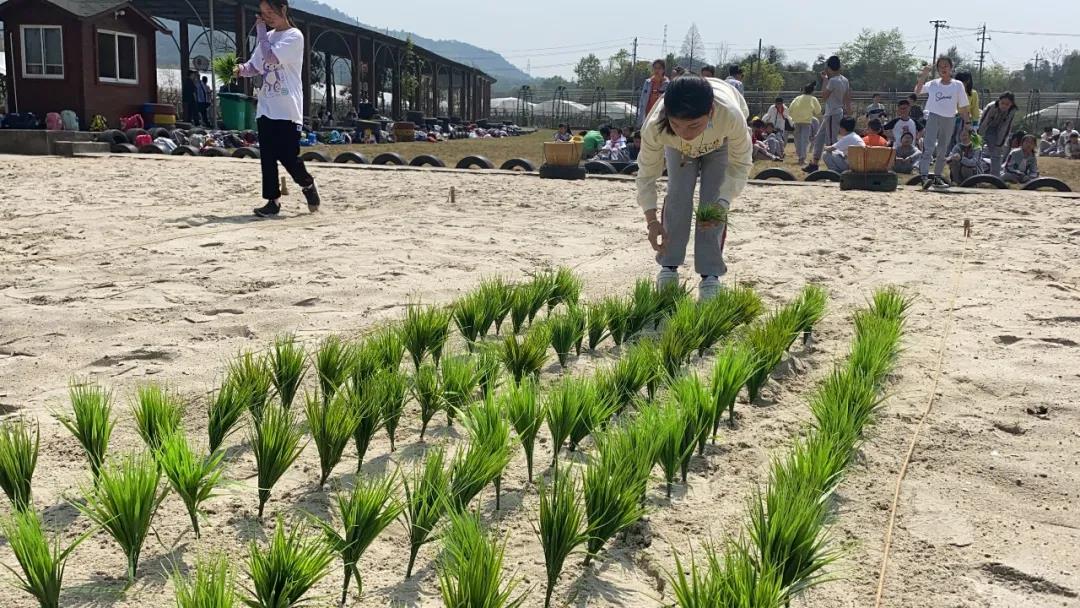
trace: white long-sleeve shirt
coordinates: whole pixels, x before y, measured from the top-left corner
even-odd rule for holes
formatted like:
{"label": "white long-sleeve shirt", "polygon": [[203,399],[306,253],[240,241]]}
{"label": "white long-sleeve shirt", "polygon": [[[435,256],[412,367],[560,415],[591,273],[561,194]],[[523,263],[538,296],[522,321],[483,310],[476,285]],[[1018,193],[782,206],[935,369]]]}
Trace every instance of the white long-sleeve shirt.
{"label": "white long-sleeve shirt", "polygon": [[778,112],[776,105],[772,104],[762,119],[766,125],[771,124],[779,131],[783,131],[786,130],[786,119],[791,119],[788,115],[788,109],[786,105],[782,105],[780,110]]}
{"label": "white long-sleeve shirt", "polygon": [[745,186],[752,167],[752,148],[750,132],[746,125],[749,112],[743,96],[727,82],[711,79],[714,96],[714,113],[709,125],[703,134],[692,141],[686,141],[662,127],[661,120],[666,116],[662,98],[642,126],[642,144],[638,158],[637,195],[639,205],[646,211],[657,208],[657,179],[662,176],[665,166],[665,148],[670,147],[690,158],[700,158],[727,144],[728,164],[725,177],[719,191],[720,201],[715,201],[726,208],[739,195]]}
{"label": "white long-sleeve shirt", "polygon": [[250,60],[240,66],[240,75],[247,77],[262,75],[263,83],[258,95],[257,115],[276,120],[289,120],[300,125],[303,121],[302,67],[304,60],[304,37],[298,28],[267,32],[263,22],[257,22],[257,44]]}

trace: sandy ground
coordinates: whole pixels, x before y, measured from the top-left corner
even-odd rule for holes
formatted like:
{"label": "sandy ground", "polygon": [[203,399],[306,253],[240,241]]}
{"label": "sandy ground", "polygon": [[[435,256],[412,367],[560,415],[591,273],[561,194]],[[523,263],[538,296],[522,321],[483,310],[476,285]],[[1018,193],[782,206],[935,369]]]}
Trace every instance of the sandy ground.
{"label": "sandy ground", "polygon": [[[651,606],[672,601],[662,578],[674,565],[672,554],[736,532],[750,488],[810,417],[804,397],[833,361],[843,356],[851,334],[849,314],[876,286],[895,282],[918,294],[904,354],[879,424],[839,493],[833,535],[845,552],[833,571],[838,577],[793,603],[799,607],[872,607],[895,476],[933,385],[950,303],[959,274],[954,324],[945,346],[938,397],[903,487],[883,606],[916,608],[1076,606],[1080,600],[1080,410],[1080,212],[1076,201],[1040,194],[843,193],[834,188],[751,186],[737,203],[728,247],[732,275],[755,286],[771,306],[793,296],[807,280],[823,283],[833,298],[815,344],[798,353],[756,407],[741,405],[742,424],[693,467],[690,484],[667,502],[658,479],[650,492],[648,524],[614,543],[596,568],[584,571],[573,557],[555,596],[560,606]],[[115,389],[119,421],[110,451],[142,450],[128,408],[135,388],[145,382],[165,382],[189,399],[184,425],[196,437],[205,437],[205,397],[230,357],[290,330],[310,343],[332,331],[353,335],[400,315],[408,301],[447,302],[487,275],[520,277],[544,264],[570,264],[586,279],[589,299],[621,291],[654,269],[629,181],[554,182],[523,176],[373,170],[316,166],[326,212],[311,217],[302,212],[294,190],[285,219],[254,221],[247,213],[258,201],[258,165],[241,161],[120,157],[76,159],[0,157],[0,405],[38,419],[43,437],[33,496],[49,524],[72,538],[90,525],[71,504],[90,477],[78,445],[48,413],[65,408],[67,379],[90,376]],[[254,460],[240,433],[228,441],[230,486],[210,502],[202,541],[194,540],[180,500],[168,497],[158,514],[136,584],[125,592],[123,554],[103,532],[79,547],[68,564],[63,606],[150,607],[172,603],[165,568],[190,565],[201,552],[223,550],[240,559],[249,540],[263,540],[270,529],[255,522]],[[364,557],[365,596],[352,606],[433,606],[439,604],[431,545],[421,551],[416,577],[402,581],[408,553],[403,526],[393,524]],[[484,516],[507,535],[507,565],[533,590],[525,606],[542,606],[543,557],[531,527],[538,504],[520,453],[510,465],[501,512],[494,514],[492,492],[482,494]],[[268,516],[328,511],[328,495],[315,486],[319,460],[312,444],[273,492]],[[407,466],[422,453],[416,410],[411,405],[394,454],[381,432],[364,465],[366,473]],[[331,606],[341,580],[337,565],[316,590],[318,606]],[[570,373],[585,373],[617,354],[605,350],[573,362]],[[357,464],[351,450],[331,481],[346,482]],[[461,443],[437,420],[428,442]],[[25,594],[11,590],[0,603],[15,608],[33,605]],[[537,462],[551,457],[545,429],[541,434]],[[972,220],[973,237],[962,238],[963,219]],[[0,561],[15,565],[7,546],[0,546]]]}

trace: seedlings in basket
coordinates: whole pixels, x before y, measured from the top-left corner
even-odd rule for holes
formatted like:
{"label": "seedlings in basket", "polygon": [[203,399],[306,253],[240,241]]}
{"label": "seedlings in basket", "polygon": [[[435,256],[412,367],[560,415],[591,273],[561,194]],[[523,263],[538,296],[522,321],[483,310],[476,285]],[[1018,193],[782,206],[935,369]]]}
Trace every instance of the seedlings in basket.
{"label": "seedlings in basket", "polygon": [[111,394],[100,386],[86,382],[73,382],[68,389],[74,416],[58,415],[56,417],[72,434],[79,442],[88,459],[93,477],[97,478],[105,457],[115,421],[112,417]]}
{"label": "seedlings in basket", "polygon": [[659,348],[661,364],[666,377],[669,381],[677,378],[700,343],[700,337],[697,331],[697,322],[698,304],[691,299],[687,298],[680,301],[675,310],[668,320],[659,340]]}
{"label": "seedlings in basket", "polygon": [[477,350],[474,360],[477,373],[477,380],[482,394],[486,397],[492,395],[499,386],[501,382],[503,367],[498,344],[486,344]]}
{"label": "seedlings in basket", "polygon": [[[496,510],[501,509],[501,482],[502,474],[511,459],[511,451],[510,426],[501,409],[492,397],[474,404],[464,411],[463,424],[470,434],[469,452],[477,451],[482,457],[485,467],[477,466],[475,470],[486,470],[490,481],[494,483],[496,494]],[[463,496],[459,497],[456,473],[452,466],[451,479],[451,495],[458,507],[463,509],[471,500],[471,496],[463,500],[456,500],[469,493],[468,483],[464,484]]]}
{"label": "seedlings in basket", "polygon": [[486,300],[482,292],[473,292],[458,300],[452,307],[453,320],[460,333],[465,340],[468,350],[472,351],[478,338],[482,335],[482,326],[485,321],[485,317],[490,314],[493,305]]}
{"label": "seedlings in basket", "polygon": [[279,518],[268,546],[264,549],[259,547],[257,541],[252,541],[249,546],[247,562],[247,574],[251,582],[247,597],[244,601],[250,608],[280,608],[306,605],[303,596],[317,583],[328,574],[333,557],[333,550],[322,534],[307,534],[303,523],[295,525],[286,533],[284,522]]}
{"label": "seedlings in basket", "polygon": [[761,313],[762,307],[761,300],[753,290],[748,287],[736,287],[722,289],[716,296],[701,303],[698,310],[697,333],[700,339],[698,354],[703,357],[706,351],[728,336],[739,326],[752,321]]}
{"label": "seedlings in basket", "polygon": [[35,426],[32,433],[28,424],[21,419],[15,419],[0,423],[0,485],[16,510],[25,510],[32,507],[32,497],[31,482],[37,462],[40,439],[40,430]]}
{"label": "seedlings in basket", "polygon": [[537,382],[529,378],[518,385],[511,386],[505,393],[500,396],[501,410],[505,412],[518,437],[522,444],[526,456],[528,481],[533,482],[533,468],[535,441],[545,416],[545,407],[539,402]]}
{"label": "seedlings in basket", "polygon": [[526,594],[511,599],[519,581],[515,579],[505,580],[502,572],[505,553],[505,541],[499,541],[493,533],[484,530],[477,513],[452,513],[447,531],[443,539],[443,548],[436,565],[443,605],[448,608],[516,608],[522,604]]}
{"label": "seedlings in basket", "polygon": [[585,513],[577,483],[568,470],[555,470],[550,484],[541,482],[539,490],[539,524],[536,530],[544,551],[546,573],[545,608],[549,608],[554,589],[568,556],[579,547],[587,542],[588,538],[585,532]]}
{"label": "seedlings in basket", "polygon": [[772,372],[781,361],[784,354],[798,333],[798,321],[793,307],[789,306],[780,309],[761,322],[752,325],[746,335],[745,342],[752,352],[757,364],[754,373],[747,382],[748,398],[749,402],[756,401],[762,388]]}
{"label": "seedlings in basket", "polygon": [[399,372],[382,370],[375,375],[367,388],[375,399],[380,403],[382,420],[390,440],[391,452],[395,451],[395,441],[396,431],[403,413],[409,390],[407,378]]}
{"label": "seedlings in basket", "polygon": [[632,309],[632,302],[624,298],[612,296],[602,301],[603,310],[608,332],[616,346],[621,346],[630,334],[629,328]]}
{"label": "seedlings in basket", "polygon": [[354,435],[358,422],[356,409],[350,401],[349,390],[339,390],[329,402],[325,402],[317,395],[307,395],[305,410],[308,426],[319,455],[320,465],[320,487],[325,484],[333,469],[340,461],[347,445]]}
{"label": "seedlings in basket", "polygon": [[435,365],[439,365],[443,349],[448,338],[451,313],[446,310],[430,306],[410,305],[407,310],[401,329],[401,336],[405,349],[409,352],[414,365],[414,369],[418,369],[425,356],[430,356]]}
{"label": "seedlings in basket", "polygon": [[322,529],[335,553],[342,559],[344,570],[344,580],[340,605],[345,606],[351,579],[355,576],[357,587],[357,595],[362,597],[363,585],[358,562],[372,542],[394,521],[403,513],[403,504],[395,497],[396,475],[390,474],[379,477],[360,477],[350,492],[339,492],[335,498],[337,513],[344,531],[340,532],[330,524],[314,516],[310,519]]}
{"label": "seedlings in basket", "polygon": [[96,530],[92,530],[76,538],[61,551],[59,537],[47,539],[38,513],[32,509],[14,511],[0,522],[0,528],[20,567],[21,573],[9,568],[16,578],[18,586],[36,599],[41,608],[59,608],[59,598],[67,559],[72,551]]}
{"label": "seedlings in basket", "polygon": [[605,439],[601,438],[597,441],[601,447],[585,469],[583,480],[583,491],[587,522],[587,553],[585,559],[586,567],[594,559],[608,540],[640,519],[645,512],[641,500],[647,478],[642,480],[639,467],[626,465],[634,462],[634,453],[629,449],[633,444],[624,440],[604,446]]}
{"label": "seedlings in basket", "polygon": [[714,442],[722,415],[726,410],[729,415],[729,425],[734,426],[735,417],[734,406],[738,394],[756,372],[760,363],[752,348],[747,344],[739,342],[728,345],[718,353],[711,378],[710,389],[713,401],[711,426]]}
{"label": "seedlings in basket", "polygon": [[315,355],[315,369],[318,376],[320,393],[324,401],[328,403],[340,388],[349,378],[356,357],[357,347],[353,344],[344,341],[339,335],[329,335],[321,341]]}
{"label": "seedlings in basket", "polygon": [[265,409],[261,420],[254,422],[249,439],[256,462],[257,472],[259,505],[258,510],[258,519],[262,520],[265,504],[269,500],[272,488],[294,462],[303,450],[301,443],[303,433],[300,426],[296,424],[291,413],[283,408],[271,404]]}
{"label": "seedlings in basket", "polygon": [[476,392],[479,379],[474,360],[470,357],[457,356],[448,358],[443,362],[442,371],[442,382],[447,414],[447,425],[452,425],[454,417],[472,401]]}
{"label": "seedlings in basket", "polygon": [[136,400],[132,408],[138,433],[148,447],[153,451],[157,450],[162,440],[168,435],[180,428],[182,413],[182,407],[178,402],[177,398],[158,385],[146,385],[138,389]]}
{"label": "seedlings in basket", "polygon": [[211,452],[218,451],[225,439],[235,431],[239,421],[251,402],[250,389],[234,376],[230,375],[225,378],[222,385],[210,399],[208,411],[208,428],[209,448]]}
{"label": "seedlings in basket", "polygon": [[196,454],[183,431],[178,430],[165,437],[154,455],[160,468],[171,487],[185,504],[196,538],[201,538],[201,533],[198,519],[201,504],[213,496],[215,491],[222,481],[224,452],[212,452],[205,455]]}
{"label": "seedlings in basket", "polygon": [[818,285],[808,284],[790,306],[794,308],[797,321],[797,335],[792,340],[799,334],[803,335],[805,342],[809,340],[812,330],[824,315],[827,299],[827,295],[824,289]]}
{"label": "seedlings in basket", "polygon": [[277,337],[269,355],[269,365],[272,372],[273,384],[283,407],[290,409],[307,369],[307,362],[303,347],[296,343],[295,338],[291,335]]}
{"label": "seedlings in basket", "polygon": [[586,331],[588,339],[588,349],[594,352],[601,342],[609,335],[608,330],[607,308],[602,302],[588,305],[585,309],[586,313]]}
{"label": "seedlings in basket", "polygon": [[236,596],[236,578],[229,558],[223,552],[206,557],[200,557],[197,562],[193,576],[185,576],[177,569],[173,571],[172,578],[175,590],[177,608],[232,608],[238,604]]}
{"label": "seedlings in basket", "polygon": [[445,452],[441,446],[430,450],[426,453],[423,463],[415,466],[410,476],[403,480],[403,486],[406,498],[405,519],[409,535],[410,555],[406,575],[407,579],[411,577],[418,551],[422,546],[435,538],[435,528],[448,509],[450,489],[449,478],[445,465]]}
{"label": "seedlings in basket", "polygon": [[265,356],[258,356],[247,351],[229,364],[227,378],[243,389],[241,392],[247,400],[246,406],[255,418],[260,417],[262,410],[269,401],[271,390],[273,386],[273,375],[267,365]]}
{"label": "seedlings in basket", "polygon": [[420,439],[423,440],[427,427],[434,415],[445,407],[445,399],[442,381],[438,370],[431,364],[422,364],[415,374],[412,386],[412,393],[421,410],[421,422]]}
{"label": "seedlings in basket", "polygon": [[718,205],[708,204],[703,204],[698,206],[695,216],[698,227],[698,229],[713,228],[721,224],[726,224],[728,221],[728,210]]}
{"label": "seedlings in basket", "polygon": [[127,455],[118,460],[109,462],[101,469],[96,486],[84,491],[84,502],[76,504],[77,508],[97,525],[106,530],[122,549],[127,559],[127,577],[129,586],[134,580],[142,547],[149,532],[153,517],[158,507],[167,494],[167,487],[159,493],[160,469],[148,453],[137,455]]}
{"label": "seedlings in basket", "polygon": [[501,355],[503,363],[507,370],[514,378],[515,382],[519,383],[526,377],[536,377],[547,361],[550,336],[550,330],[545,324],[540,324],[533,327],[520,341],[513,335],[507,336],[504,341]]}

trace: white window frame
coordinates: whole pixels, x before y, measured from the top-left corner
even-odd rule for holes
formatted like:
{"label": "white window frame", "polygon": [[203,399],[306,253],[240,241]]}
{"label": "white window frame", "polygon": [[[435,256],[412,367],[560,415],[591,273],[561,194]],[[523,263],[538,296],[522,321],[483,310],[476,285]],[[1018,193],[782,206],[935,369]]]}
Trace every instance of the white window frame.
{"label": "white window frame", "polygon": [[[95,43],[99,57],[101,51],[98,42],[98,35],[103,34],[114,36],[114,58],[117,78],[104,77],[99,74],[97,76],[98,81],[103,83],[120,84],[138,84],[139,80],[138,51],[138,36],[132,33],[115,31],[102,29],[95,30]],[[130,79],[120,78],[119,60],[120,62],[118,41],[120,37],[127,37],[133,39],[133,56],[135,72],[135,79]],[[95,72],[99,69],[98,61],[95,61]]]}
{"label": "white window frame", "polygon": [[[63,27],[59,25],[35,24],[24,24],[20,26],[20,46],[19,51],[21,59],[22,69],[22,77],[28,79],[64,79],[66,70],[64,63]],[[61,55],[60,60],[61,74],[31,74],[27,70],[26,36],[25,32],[29,29],[54,30],[60,31],[60,45]],[[42,35],[42,65],[43,73],[48,64],[45,57],[44,36]]]}

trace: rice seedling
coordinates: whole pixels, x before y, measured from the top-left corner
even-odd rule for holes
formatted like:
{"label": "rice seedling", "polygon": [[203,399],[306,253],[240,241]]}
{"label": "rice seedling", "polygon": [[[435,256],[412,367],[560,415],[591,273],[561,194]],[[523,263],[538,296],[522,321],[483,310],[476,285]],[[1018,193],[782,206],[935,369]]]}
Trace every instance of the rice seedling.
{"label": "rice seedling", "polygon": [[372,379],[368,387],[371,397],[378,400],[381,410],[381,418],[389,438],[392,452],[396,450],[395,441],[396,431],[408,397],[409,385],[407,377],[396,371],[389,371],[383,370],[376,374]]}
{"label": "rice seedling", "polygon": [[411,387],[413,396],[421,409],[421,422],[420,439],[423,441],[427,426],[436,413],[445,408],[445,399],[442,381],[438,370],[432,364],[422,364],[415,374]]}
{"label": "rice seedling", "polygon": [[[713,420],[719,417],[715,412],[715,404],[710,387],[705,384],[697,374],[690,374],[680,378],[672,384],[670,396],[683,410],[686,418],[685,431],[689,441],[697,445],[699,455],[703,454],[705,444],[709,436]],[[690,455],[686,455],[681,463],[682,480],[685,484],[690,459]]]}
{"label": "rice seedling", "polygon": [[810,408],[815,418],[815,426],[819,432],[833,439],[841,449],[846,462],[862,438],[862,431],[872,419],[881,403],[877,392],[878,386],[872,377],[854,371],[850,368],[838,368],[831,372],[820,384],[810,400]]}
{"label": "rice seedling", "polygon": [[848,362],[849,367],[853,372],[867,376],[874,384],[881,384],[893,368],[899,353],[899,347],[902,334],[902,322],[878,316],[868,311],[858,311],[855,316],[855,334]]}
{"label": "rice seedling", "polygon": [[[441,370],[443,391],[446,407],[448,425],[452,425],[454,418],[459,411],[464,409],[474,398],[479,380],[478,374],[474,361],[471,357],[457,356],[447,358],[443,363]],[[512,335],[509,339],[513,339]]]}
{"label": "rice seedling", "polygon": [[693,411],[674,400],[671,400],[658,408],[655,420],[655,429],[658,445],[656,459],[664,474],[666,497],[670,500],[673,483],[684,463],[692,456],[695,445],[695,436],[686,430],[694,425]]}
{"label": "rice seedling", "polygon": [[184,576],[178,569],[173,572],[172,579],[174,584],[177,608],[232,608],[237,605],[236,588],[236,578],[229,557],[222,553],[200,557],[196,563],[194,576]]}
{"label": "rice seedling", "polygon": [[321,341],[315,354],[314,368],[318,376],[320,393],[323,399],[327,403],[332,399],[340,387],[349,379],[355,360],[357,352],[357,346],[347,342],[337,335],[329,335]]}
{"label": "rice seedling", "polygon": [[357,423],[353,432],[353,436],[357,452],[357,473],[361,469],[367,449],[378,430],[383,427],[383,404],[381,396],[375,388],[369,388],[370,381],[364,384],[350,382],[347,391],[347,402],[353,410]]}
{"label": "rice seedling", "polygon": [[333,550],[341,557],[344,566],[344,580],[340,605],[345,605],[351,580],[355,576],[358,597],[363,595],[363,583],[359,568],[359,561],[370,545],[386,528],[402,514],[404,505],[394,496],[397,484],[396,475],[391,474],[378,477],[360,477],[349,493],[341,492],[334,497],[343,532],[339,532],[330,524],[316,517],[310,519],[323,530]]}
{"label": "rice seedling", "polygon": [[714,441],[719,428],[721,417],[726,410],[729,415],[729,423],[733,428],[735,421],[735,402],[738,394],[754,374],[759,364],[754,351],[746,344],[738,342],[726,345],[718,354],[713,369],[710,385],[711,392],[714,403],[712,410],[713,417],[711,424]]}
{"label": "rice seedling", "polygon": [[698,348],[698,356],[704,356],[705,352],[731,334],[737,327],[753,320],[761,313],[762,307],[761,300],[753,290],[748,287],[733,287],[721,290],[716,296],[702,303],[699,307],[697,325],[697,331],[700,341]]}
{"label": "rice seedling", "polygon": [[32,433],[29,425],[20,418],[0,423],[0,485],[16,510],[24,510],[32,507],[32,497],[31,482],[37,462],[40,439],[40,431],[36,426]]}
{"label": "rice seedling", "polygon": [[[685,284],[670,284],[661,289],[657,289],[653,286],[654,292],[652,296],[653,308],[652,318],[654,329],[658,329],[661,321],[674,313],[679,304],[688,301],[695,301],[691,296],[690,288]],[[644,290],[642,287],[642,292],[644,295]]]}
{"label": "rice seedling", "polygon": [[603,390],[598,382],[592,379],[581,379],[572,389],[567,397],[576,401],[580,410],[576,423],[571,427],[568,449],[573,453],[586,437],[601,430],[615,413],[620,409],[620,405],[612,391]]}
{"label": "rice seedling", "polygon": [[697,303],[686,297],[679,302],[674,312],[669,318],[659,341],[659,350],[662,369],[669,381],[678,377],[694,352],[700,344],[700,337],[696,329],[698,308]]}
{"label": "rice seedling", "polygon": [[492,395],[498,387],[501,381],[503,367],[498,345],[492,344],[486,344],[477,350],[474,361],[477,372],[477,380],[482,394],[486,397]]}
{"label": "rice seedling", "polygon": [[488,310],[485,315],[485,323],[482,329],[481,336],[489,333],[491,325],[487,323],[489,318],[494,325],[496,334],[501,331],[501,327],[510,313],[513,302],[513,286],[508,283],[500,277],[495,277],[481,282],[478,288],[488,306]]}
{"label": "rice seedling", "polygon": [[233,381],[237,386],[242,388],[241,393],[247,400],[245,405],[255,418],[260,417],[263,409],[269,401],[274,378],[266,362],[266,357],[248,352],[243,354],[229,364],[227,379]]}
{"label": "rice seedling", "polygon": [[79,442],[88,459],[93,476],[96,480],[104,460],[115,421],[112,417],[111,394],[99,385],[74,381],[69,388],[69,394],[74,416],[59,415],[55,416],[72,434]]}
{"label": "rice seedling", "polygon": [[771,465],[771,482],[781,487],[791,488],[804,487],[809,491],[823,496],[832,491],[840,482],[849,460],[849,452],[843,438],[835,437],[819,431],[813,431],[803,438],[797,439],[789,452],[780,458],[775,458]]}
{"label": "rice seedling", "polygon": [[441,446],[427,452],[422,464],[415,466],[410,476],[403,480],[403,486],[406,498],[405,521],[409,536],[410,554],[406,575],[406,579],[411,577],[419,549],[434,538],[436,526],[448,509],[450,491],[449,476],[445,466],[445,452]]}
{"label": "rice seedling", "polygon": [[797,320],[797,334],[803,335],[804,343],[809,341],[813,329],[824,315],[827,301],[827,294],[821,286],[813,284],[807,284],[800,294],[793,302],[791,306],[794,307]]}
{"label": "rice seedling", "polygon": [[284,523],[279,517],[268,547],[264,550],[253,540],[249,546],[247,562],[247,573],[250,580],[249,597],[243,601],[251,608],[285,608],[309,604],[302,598],[312,587],[328,574],[334,555],[333,550],[323,535],[307,535],[303,523],[296,524],[286,533]]}
{"label": "rice seedling", "polygon": [[[489,398],[471,405],[464,413],[463,423],[470,436],[470,453],[474,448],[483,453],[482,461],[486,466],[467,467],[463,470],[485,471],[494,485],[496,494],[496,510],[501,509],[501,482],[502,474],[511,459],[511,448],[510,425],[494,398]],[[455,472],[452,466],[451,475],[451,498],[458,498]],[[463,479],[465,489],[463,494],[470,492],[468,480],[469,473]],[[470,498],[457,504],[462,508],[472,499]]]}
{"label": "rice seedling", "polygon": [[258,494],[259,499],[258,518],[262,520],[265,504],[269,500],[272,488],[302,452],[303,448],[300,442],[302,438],[302,430],[295,422],[291,413],[283,408],[269,405],[264,412],[262,419],[253,424],[249,439],[257,466]]}
{"label": "rice seedling", "polygon": [[548,300],[548,307],[550,311],[560,304],[565,304],[569,306],[577,306],[579,302],[583,284],[582,280],[574,274],[570,268],[564,267],[558,267],[550,277],[550,294]]}
{"label": "rice seedling", "polygon": [[538,399],[538,387],[536,382],[532,380],[527,380],[518,385],[511,386],[500,398],[500,409],[505,412],[519,439],[524,449],[527,463],[528,482],[533,482],[533,469],[535,441],[545,416],[545,409]]}
{"label": "rice seedling", "polygon": [[579,396],[586,391],[584,380],[570,376],[565,378],[551,389],[547,395],[544,408],[545,421],[552,440],[552,467],[557,467],[559,452],[583,416],[583,406]]}
{"label": "rice seedling", "polygon": [[451,513],[448,529],[443,539],[443,548],[437,563],[437,570],[443,606],[447,608],[516,608],[524,602],[525,594],[512,598],[518,583],[517,579],[505,580],[502,572],[505,553],[505,541],[500,542],[493,533],[485,531],[477,513]]}
{"label": "rice seedling", "polygon": [[182,406],[178,403],[177,398],[158,385],[146,385],[138,389],[137,396],[132,408],[138,433],[145,443],[152,451],[156,451],[163,439],[180,428],[182,416]]}
{"label": "rice seedling", "polygon": [[787,597],[774,568],[768,565],[758,564],[753,554],[742,540],[728,542],[721,556],[713,546],[706,546],[706,564],[700,567],[692,555],[688,573],[678,552],[676,552],[676,574],[668,576],[678,608],[703,608],[726,607],[753,608],[779,608],[784,605]]}
{"label": "rice seedling", "polygon": [[[589,565],[610,538],[637,522],[644,513],[641,500],[647,478],[642,480],[639,467],[626,465],[634,462],[634,454],[627,451],[632,445],[628,440],[606,443],[604,438],[597,441],[603,448],[590,461],[583,475],[583,490],[585,509],[587,517],[587,552],[584,565]],[[619,438],[619,432],[612,436]]]}
{"label": "rice seedling", "polygon": [[657,432],[657,418],[660,407],[653,403],[647,403],[641,409],[638,416],[628,423],[611,427],[594,437],[596,444],[598,457],[610,470],[623,469],[629,476],[628,484],[633,486],[639,497],[640,503],[644,504],[652,469],[657,459],[660,438]]}
{"label": "rice seedling", "polygon": [[367,346],[370,348],[380,367],[387,370],[396,371],[400,368],[406,350],[400,327],[396,325],[390,325],[375,331],[372,336],[368,338]]}
{"label": "rice seedling", "polygon": [[539,525],[535,529],[544,551],[546,574],[545,608],[549,608],[554,589],[567,558],[576,549],[587,542],[588,538],[585,532],[585,514],[579,491],[578,485],[568,470],[556,470],[550,484],[541,482],[539,489]]}
{"label": "rice seedling", "polygon": [[303,347],[296,343],[295,338],[291,335],[277,337],[269,354],[269,365],[272,372],[273,384],[281,403],[286,409],[290,409],[307,369],[307,362]]}
{"label": "rice seedling", "polygon": [[158,449],[154,454],[158,465],[175,493],[181,498],[184,503],[197,539],[201,537],[199,522],[200,506],[204,501],[215,495],[214,491],[220,484],[224,473],[223,464],[224,452],[214,452],[203,455],[197,455],[191,447],[185,434],[178,430],[164,438]]}
{"label": "rice seedling", "polygon": [[356,409],[350,401],[349,390],[339,390],[327,404],[317,395],[307,395],[305,410],[308,426],[319,455],[320,465],[320,488],[325,484],[335,466],[340,462],[346,447],[354,435],[358,422]]}
{"label": "rice seedling", "polygon": [[629,329],[632,304],[630,300],[615,296],[610,296],[602,301],[600,305],[603,309],[608,333],[616,346],[621,346],[631,333]]}
{"label": "rice seedling", "polygon": [[532,328],[520,341],[513,335],[507,336],[504,340],[501,354],[503,363],[507,370],[513,377],[516,383],[520,383],[525,377],[536,377],[547,361],[550,338],[549,334],[550,330],[546,325],[540,324]]}
{"label": "rice seedling", "polygon": [[699,230],[708,227],[715,227],[721,224],[726,224],[728,221],[728,210],[718,205],[708,204],[698,205],[695,216]]}
{"label": "rice seedling", "polygon": [[607,307],[601,302],[588,305],[585,309],[586,313],[586,331],[588,339],[588,349],[594,352],[599,345],[609,334],[608,330]]}
{"label": "rice seedling", "polygon": [[80,511],[110,535],[122,549],[127,559],[127,577],[129,586],[134,580],[142,547],[147,536],[156,510],[167,494],[167,487],[159,493],[160,469],[147,453],[135,455],[129,454],[118,460],[107,462],[102,468],[95,487],[84,491],[84,501],[75,505]]}
{"label": "rice seedling", "polygon": [[378,372],[384,369],[397,370],[401,366],[387,367],[383,364],[382,356],[376,343],[372,338],[359,343],[354,349],[348,378],[342,386],[338,388],[337,394],[349,388],[345,384],[351,383],[357,386],[364,386]]}
{"label": "rice seedling", "polygon": [[659,295],[652,281],[648,279],[639,279],[635,284],[628,306],[626,321],[626,332],[623,339],[628,340],[644,330],[651,321],[656,326],[660,319],[660,312],[661,304]]}
{"label": "rice seedling", "polygon": [[908,312],[913,304],[913,299],[894,285],[876,289],[872,297],[870,312],[876,316],[883,318],[901,322],[906,320]]}
{"label": "rice seedling", "polygon": [[655,393],[655,385],[660,374],[660,366],[659,351],[656,341],[649,339],[642,339],[628,348],[623,356],[613,366],[611,379],[614,384],[621,408],[626,407],[639,397],[642,389],[648,387],[650,400]]}
{"label": "rice seedling", "polygon": [[476,342],[480,336],[486,316],[490,314],[493,306],[480,291],[468,294],[453,304],[452,309],[453,320],[460,333],[465,340],[468,350],[472,351]]}
{"label": "rice seedling", "polygon": [[442,309],[430,306],[410,305],[407,310],[401,329],[401,336],[405,349],[409,352],[414,365],[414,369],[418,369],[426,355],[430,355],[433,362],[438,366],[440,361],[443,349],[449,333],[450,312]]}
{"label": "rice seedling", "polygon": [[535,284],[531,282],[513,286],[511,294],[511,306],[510,315],[512,327],[512,332],[516,334],[520,333],[529,317],[532,304],[536,297],[533,292],[540,288]]}
{"label": "rice seedling", "polygon": [[548,322],[550,329],[550,343],[556,353],[560,366],[565,369],[572,351],[583,337],[582,317],[579,309],[571,308],[564,312],[551,317]]}
{"label": "rice seedling", "polygon": [[235,377],[231,375],[226,377],[221,386],[210,399],[208,410],[208,430],[209,448],[211,452],[218,451],[225,439],[235,431],[241,418],[251,402],[249,394],[249,387],[245,386]]}
{"label": "rice seedling", "polygon": [[772,372],[779,364],[798,331],[798,323],[793,307],[786,307],[779,310],[763,321],[751,326],[745,337],[745,342],[753,353],[757,364],[755,371],[746,384],[748,391],[748,399],[751,403],[756,400]]}
{"label": "rice seedling", "polygon": [[59,599],[67,559],[73,550],[96,530],[91,530],[78,537],[61,550],[59,535],[51,540],[47,539],[38,513],[32,509],[14,511],[0,522],[0,528],[19,565],[21,572],[8,568],[16,578],[18,587],[33,596],[38,602],[40,608],[60,608]]}
{"label": "rice seedling", "polygon": [[226,83],[232,82],[235,78],[235,73],[238,62],[237,56],[233,53],[228,53],[214,58],[212,65],[213,71],[219,82]]}

